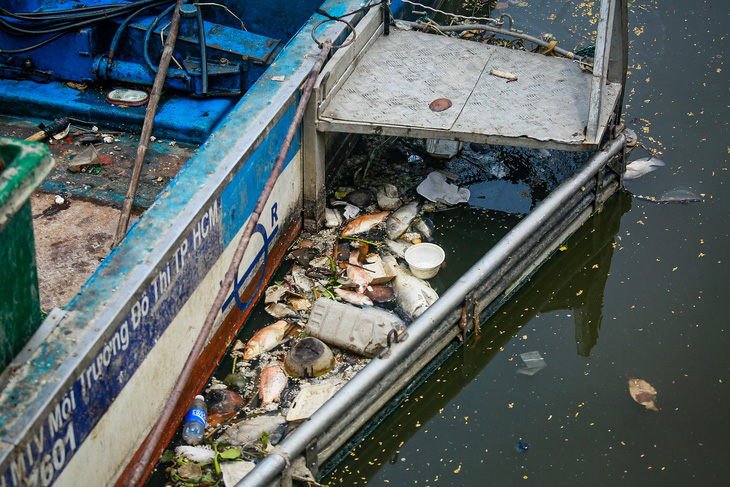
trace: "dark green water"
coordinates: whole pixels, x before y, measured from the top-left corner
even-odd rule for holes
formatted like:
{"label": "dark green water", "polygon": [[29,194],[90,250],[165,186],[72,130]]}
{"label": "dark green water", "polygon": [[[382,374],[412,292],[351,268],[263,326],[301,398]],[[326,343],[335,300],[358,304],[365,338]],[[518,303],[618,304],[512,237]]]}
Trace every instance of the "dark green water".
{"label": "dark green water", "polygon": [[[726,485],[730,476],[730,360],[728,262],[730,207],[728,200],[728,156],[730,152],[728,68],[725,63],[730,2],[723,0],[647,0],[630,2],[630,63],[624,119],[646,145],[661,150],[667,166],[626,185],[632,193],[654,196],[683,185],[702,195],[702,203],[661,205],[623,195],[613,198],[600,215],[589,222],[485,326],[481,338],[460,349],[324,481],[333,485],[587,485]],[[593,26],[588,22],[598,10],[599,1],[533,0],[501,10],[514,16],[517,26],[531,33],[552,32],[570,49],[590,37]],[[440,227],[446,247],[461,249],[455,268],[477,260],[490,245],[504,222],[484,221],[484,230],[459,231],[443,220]],[[625,374],[645,379],[658,389],[657,412],[647,411],[630,398]],[[548,366],[532,377],[518,374],[520,352],[539,351]],[[513,450],[518,441],[531,444],[523,454]],[[540,24],[536,19],[553,15],[552,20]]]}

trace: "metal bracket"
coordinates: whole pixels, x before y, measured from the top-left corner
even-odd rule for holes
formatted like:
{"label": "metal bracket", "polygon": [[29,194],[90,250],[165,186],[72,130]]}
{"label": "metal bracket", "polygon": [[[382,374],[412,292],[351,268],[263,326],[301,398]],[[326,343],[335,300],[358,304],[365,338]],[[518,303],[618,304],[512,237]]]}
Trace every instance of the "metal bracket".
{"label": "metal bracket", "polygon": [[387,344],[385,348],[378,354],[378,358],[383,359],[390,357],[391,347],[391,343],[400,343],[404,341],[409,337],[408,333],[404,329],[399,335],[397,328],[392,328],[387,335]]}
{"label": "metal bracket", "polygon": [[597,181],[593,190],[594,193],[593,210],[594,213],[600,211],[601,207],[600,196],[602,192],[603,186],[603,182],[605,175],[607,171],[607,164],[601,166],[597,172],[595,177]]}
{"label": "metal bracket", "polygon": [[461,332],[460,339],[462,342],[473,329],[477,334],[481,333],[480,320],[481,309],[480,308],[478,299],[476,295],[476,291],[473,290],[466,294],[462,311],[462,316],[459,325],[462,331]]}
{"label": "metal bracket", "polygon": [[[624,178],[629,150],[628,146],[625,144],[621,152],[609,160],[607,164],[609,168],[619,176],[619,187],[623,187]],[[613,138],[617,138],[623,134],[628,138],[624,133],[625,125],[615,125],[613,133]]]}
{"label": "metal bracket", "polygon": [[309,443],[306,447],[304,454],[306,465],[314,477],[316,478],[319,472],[318,453],[317,443],[317,439],[315,436]]}

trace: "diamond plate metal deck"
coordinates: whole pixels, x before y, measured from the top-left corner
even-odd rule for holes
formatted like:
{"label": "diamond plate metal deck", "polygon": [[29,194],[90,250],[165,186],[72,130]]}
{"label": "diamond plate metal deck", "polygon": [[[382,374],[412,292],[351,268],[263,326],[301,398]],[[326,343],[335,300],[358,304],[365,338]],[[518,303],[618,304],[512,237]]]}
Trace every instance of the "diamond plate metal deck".
{"label": "diamond plate metal deck", "polygon": [[[585,130],[587,126],[592,75],[582,71],[576,62],[563,58],[553,57],[413,31],[396,31],[387,36],[381,36],[364,55],[349,77],[334,94],[330,95],[320,108],[318,128],[322,130],[365,133],[386,133],[395,135],[478,141],[516,145],[584,150]],[[620,93],[619,85],[607,85],[608,101],[603,106],[601,133]],[[442,112],[432,112],[428,105],[437,98],[448,98],[453,106]],[[493,69],[512,73],[519,78],[511,82],[489,73]]]}

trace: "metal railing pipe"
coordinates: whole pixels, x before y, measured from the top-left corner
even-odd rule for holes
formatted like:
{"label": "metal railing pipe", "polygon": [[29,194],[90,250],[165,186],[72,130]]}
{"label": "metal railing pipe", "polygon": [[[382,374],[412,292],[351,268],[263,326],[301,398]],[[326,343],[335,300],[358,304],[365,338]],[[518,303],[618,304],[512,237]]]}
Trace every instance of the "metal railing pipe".
{"label": "metal railing pipe", "polygon": [[621,133],[617,138],[609,142],[570,177],[559,186],[459,279],[425,312],[408,327],[409,339],[391,346],[391,354],[385,359],[375,358],[306,421],[289,435],[245,477],[237,483],[235,487],[256,487],[269,485],[285,467],[357,401],[397,363],[402,360],[444,320],[451,311],[462,304],[465,296],[498,268],[510,254],[514,252],[549,218],[569,199],[586,185],[611,158],[619,153],[625,145],[625,136]]}

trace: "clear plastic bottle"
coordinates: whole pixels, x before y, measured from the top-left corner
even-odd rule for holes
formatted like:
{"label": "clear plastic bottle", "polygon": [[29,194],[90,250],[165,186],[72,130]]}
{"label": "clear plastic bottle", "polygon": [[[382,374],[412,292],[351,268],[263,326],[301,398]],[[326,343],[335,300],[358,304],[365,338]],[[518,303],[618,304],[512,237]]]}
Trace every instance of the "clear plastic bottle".
{"label": "clear plastic bottle", "polygon": [[198,445],[202,440],[206,424],[207,416],[207,408],[203,395],[197,395],[192,404],[185,417],[182,435],[185,442],[190,445]]}

